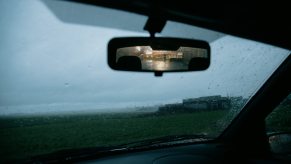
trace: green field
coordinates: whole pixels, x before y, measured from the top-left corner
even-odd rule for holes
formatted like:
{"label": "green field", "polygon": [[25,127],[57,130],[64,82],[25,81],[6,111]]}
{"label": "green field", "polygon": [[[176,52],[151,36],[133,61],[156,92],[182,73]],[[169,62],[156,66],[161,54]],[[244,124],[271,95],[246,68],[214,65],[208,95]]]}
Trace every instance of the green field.
{"label": "green field", "polygon": [[0,134],[1,138],[0,150],[0,154],[2,162],[12,159],[18,159],[27,158],[31,156],[48,153],[58,150],[65,149],[99,146],[107,146],[132,142],[134,141],[159,137],[167,135],[194,134],[199,134],[204,133],[212,137],[216,137],[224,128],[223,118],[225,120],[226,111],[207,111],[209,112],[186,113],[180,113],[173,115],[139,114],[105,114],[83,115],[59,116],[47,116],[43,117],[39,116],[30,117],[0,118]]}

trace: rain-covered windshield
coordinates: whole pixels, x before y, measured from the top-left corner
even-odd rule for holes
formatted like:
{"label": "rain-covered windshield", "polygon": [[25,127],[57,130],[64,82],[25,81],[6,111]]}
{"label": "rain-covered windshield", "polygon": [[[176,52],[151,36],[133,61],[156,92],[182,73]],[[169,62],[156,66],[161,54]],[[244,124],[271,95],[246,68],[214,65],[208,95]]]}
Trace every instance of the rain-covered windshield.
{"label": "rain-covered windshield", "polygon": [[194,135],[202,134],[208,138],[215,138],[226,128],[242,107],[290,53],[290,51],[275,47],[175,22],[168,22],[160,36],[202,39],[210,42],[212,56],[209,70],[199,72],[175,73],[166,73],[161,77],[156,77],[151,73],[138,73],[114,71],[107,66],[107,42],[113,37],[128,36],[149,36],[142,30],[146,21],[146,17],[125,12],[61,1],[25,1],[11,0],[9,1],[0,1],[0,118],[0,156],[2,160],[20,159],[64,149],[70,149],[99,146],[109,146],[173,135]]}

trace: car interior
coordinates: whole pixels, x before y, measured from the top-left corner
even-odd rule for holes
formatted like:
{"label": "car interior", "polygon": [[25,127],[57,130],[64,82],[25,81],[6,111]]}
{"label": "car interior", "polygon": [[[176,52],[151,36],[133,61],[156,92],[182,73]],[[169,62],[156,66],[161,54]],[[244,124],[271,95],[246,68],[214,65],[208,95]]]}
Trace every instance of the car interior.
{"label": "car interior", "polygon": [[[212,57],[216,55],[207,41],[191,39],[194,43],[191,47],[206,49],[208,53],[207,58],[190,59],[185,70],[143,70],[142,62],[138,56],[122,56],[118,58],[116,54],[118,48],[124,47],[158,45],[166,50],[168,44],[180,44],[181,47],[191,45],[176,38],[177,41],[162,41],[158,44],[158,39],[164,37],[160,35],[168,21],[172,21],[210,30],[280,48],[286,50],[288,55],[279,66],[265,81],[248,100],[236,116],[215,139],[190,142],[191,138],[176,138],[175,144],[165,144],[155,140],[150,140],[150,144],[135,146],[117,147],[89,148],[67,151],[58,151],[45,155],[39,155],[25,161],[15,161],[21,163],[88,163],[107,164],[111,163],[126,164],[173,164],[179,163],[183,164],[202,163],[291,163],[290,131],[291,123],[287,124],[287,130],[280,134],[288,135],[289,139],[285,145],[289,145],[284,153],[274,153],[270,144],[270,135],[267,130],[266,120],[284,100],[288,99],[288,110],[290,111],[291,58],[290,54],[291,44],[290,17],[288,5],[278,2],[237,1],[228,3],[207,1],[189,1],[185,0],[175,1],[153,0],[63,0],[63,4],[81,4],[96,7],[108,8],[145,16],[146,22],[140,25],[138,30],[146,32],[145,36],[117,36],[107,43],[107,53],[101,55],[108,56],[106,63],[114,70],[121,73],[125,71],[128,73],[141,74],[145,72],[154,74],[156,78],[161,79],[173,72],[180,74],[184,72],[207,70],[211,64]],[[69,24],[74,24],[77,19],[67,19],[68,15],[61,13],[61,9],[49,1],[42,1],[55,15],[58,19]],[[134,27],[118,24],[117,28],[131,31]],[[79,20],[78,24],[86,24],[86,17],[83,21]],[[173,51],[167,48],[167,52],[178,51],[176,47]],[[145,55],[144,59],[152,58]],[[78,12],[73,16],[78,17]],[[269,67],[267,62],[264,67]],[[139,40],[133,37],[143,38]],[[179,52],[175,52],[177,57]]]}

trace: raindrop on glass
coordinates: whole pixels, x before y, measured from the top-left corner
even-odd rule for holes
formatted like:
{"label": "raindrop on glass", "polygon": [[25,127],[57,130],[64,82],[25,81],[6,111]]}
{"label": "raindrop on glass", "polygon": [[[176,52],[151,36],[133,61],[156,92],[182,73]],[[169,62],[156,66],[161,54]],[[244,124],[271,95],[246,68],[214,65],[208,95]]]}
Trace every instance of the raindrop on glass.
{"label": "raindrop on glass", "polygon": [[68,83],[64,83],[65,87],[69,87],[71,85]]}

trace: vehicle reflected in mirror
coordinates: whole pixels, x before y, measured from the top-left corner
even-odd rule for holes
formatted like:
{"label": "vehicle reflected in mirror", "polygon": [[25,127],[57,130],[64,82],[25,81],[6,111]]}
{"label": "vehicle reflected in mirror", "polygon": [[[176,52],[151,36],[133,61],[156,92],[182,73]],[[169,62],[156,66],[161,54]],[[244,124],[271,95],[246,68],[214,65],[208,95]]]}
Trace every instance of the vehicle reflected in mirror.
{"label": "vehicle reflected in mirror", "polygon": [[195,71],[204,70],[208,68],[210,63],[210,48],[207,42],[202,41],[182,39],[170,38],[115,38],[110,41],[108,47],[108,61],[110,67],[116,70],[136,71],[159,72],[188,71]]}

